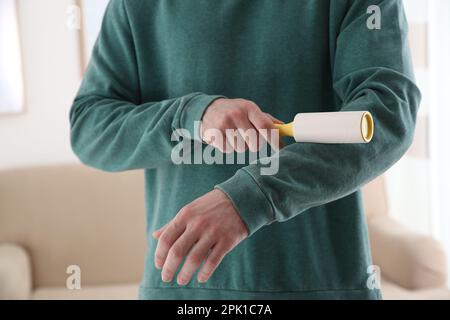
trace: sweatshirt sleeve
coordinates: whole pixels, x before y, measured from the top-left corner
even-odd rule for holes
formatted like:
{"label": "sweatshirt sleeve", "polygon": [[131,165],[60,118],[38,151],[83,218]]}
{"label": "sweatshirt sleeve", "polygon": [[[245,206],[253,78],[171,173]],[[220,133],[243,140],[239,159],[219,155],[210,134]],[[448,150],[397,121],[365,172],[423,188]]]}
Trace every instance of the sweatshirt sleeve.
{"label": "sweatshirt sleeve", "polygon": [[173,132],[177,129],[187,129],[193,139],[198,138],[194,123],[200,120],[206,108],[219,96],[209,95],[199,92],[190,93],[183,96],[161,101],[141,102],[140,91],[139,68],[136,57],[133,33],[130,25],[124,0],[112,0],[107,8],[100,33],[93,51],[92,58],[70,112],[71,134],[72,149],[82,162],[90,166],[106,171],[118,171],[153,168],[171,161],[171,152],[173,145],[171,138]]}
{"label": "sweatshirt sleeve", "polygon": [[[372,113],[375,123],[375,134],[371,144],[329,145],[298,143],[290,145],[279,152],[279,172],[274,175],[260,175],[261,164],[256,163],[239,170],[232,178],[215,187],[227,194],[242,217],[251,234],[267,224],[285,221],[311,208],[329,203],[355,192],[371,180],[380,175],[401,158],[412,142],[415,125],[416,115],[421,98],[420,93],[414,82],[407,36],[407,23],[401,1],[338,1],[347,4],[338,27],[333,60],[333,83],[338,102],[337,110],[348,111],[368,110]],[[366,25],[368,6],[378,2],[382,15],[382,26],[380,30],[369,30]]]}

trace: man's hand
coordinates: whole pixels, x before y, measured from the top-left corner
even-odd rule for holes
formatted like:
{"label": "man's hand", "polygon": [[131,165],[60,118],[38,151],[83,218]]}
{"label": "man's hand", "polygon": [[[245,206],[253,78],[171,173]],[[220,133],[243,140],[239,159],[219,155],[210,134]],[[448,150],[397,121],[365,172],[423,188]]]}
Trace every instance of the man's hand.
{"label": "man's hand", "polygon": [[[261,149],[262,143],[268,142],[275,150],[280,150],[280,141],[271,141],[270,130],[275,130],[273,123],[283,123],[268,114],[261,111],[259,107],[253,102],[245,99],[228,99],[222,98],[214,101],[207,109],[202,119],[201,136],[204,142],[212,145],[224,153],[239,152],[244,152],[248,149],[254,153]],[[226,134],[226,129],[235,131],[233,135]],[[216,139],[219,134],[221,139]]]}
{"label": "man's hand", "polygon": [[158,269],[162,269],[162,281],[171,282],[183,259],[188,256],[177,278],[178,285],[185,285],[189,283],[193,275],[200,265],[204,263],[198,275],[198,281],[202,283],[207,281],[225,256],[229,252],[248,236],[248,231],[244,223],[228,198],[222,191],[215,189],[184,207],[171,222],[153,233],[153,237],[158,240],[155,256],[155,264]]}

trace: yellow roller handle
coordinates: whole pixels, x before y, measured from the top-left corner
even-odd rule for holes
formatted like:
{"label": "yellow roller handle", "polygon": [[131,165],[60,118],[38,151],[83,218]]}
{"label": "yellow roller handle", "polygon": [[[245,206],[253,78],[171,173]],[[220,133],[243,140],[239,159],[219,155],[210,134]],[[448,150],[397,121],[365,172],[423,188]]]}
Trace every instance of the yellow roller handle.
{"label": "yellow roller handle", "polygon": [[279,135],[282,136],[293,137],[294,135],[294,128],[293,123],[288,123],[290,124],[274,124],[274,127],[279,130]]}

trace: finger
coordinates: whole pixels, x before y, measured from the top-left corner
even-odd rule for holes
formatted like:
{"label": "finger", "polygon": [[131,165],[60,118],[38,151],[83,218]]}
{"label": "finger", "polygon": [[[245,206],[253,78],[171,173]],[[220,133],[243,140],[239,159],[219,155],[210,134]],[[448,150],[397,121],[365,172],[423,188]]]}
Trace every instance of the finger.
{"label": "finger", "polygon": [[216,244],[212,249],[200,271],[197,278],[199,283],[203,283],[207,282],[219,265],[227,253],[229,251],[222,245]]}
{"label": "finger", "polygon": [[169,250],[173,244],[183,233],[185,229],[185,225],[182,225],[176,217],[168,225],[160,236],[158,242],[155,252],[155,264],[156,268],[161,269],[164,264]]}
{"label": "finger", "polygon": [[[271,145],[273,149],[278,151],[282,149],[284,147],[284,143],[282,138],[278,133],[277,138],[273,136],[270,136]],[[284,124],[286,123],[281,120],[268,113],[265,113],[266,116],[269,117],[273,124]],[[271,130],[276,130],[276,129],[273,125],[273,129],[269,130],[269,134],[272,134],[273,131]],[[276,143],[278,140],[278,145],[276,145]]]}
{"label": "finger", "polygon": [[238,137],[237,137],[236,141],[238,145],[236,146],[235,144],[235,150],[238,152],[244,152],[248,149],[249,149],[254,152],[253,147],[257,147],[257,140],[253,139],[251,140],[253,141],[248,141],[247,137],[247,133],[252,131],[248,131],[251,130],[257,131],[249,121],[247,115],[247,119],[237,118],[235,120],[235,125],[237,129],[235,133]]}
{"label": "finger", "polygon": [[[276,145],[272,143],[271,138],[269,132],[270,130],[275,129],[272,120],[265,114],[259,110],[253,110],[249,112],[249,120],[258,131],[259,134],[259,138],[261,137],[266,141],[272,146]],[[258,151],[261,146],[262,141],[260,140],[259,140],[258,149]]]}
{"label": "finger", "polygon": [[153,232],[152,235],[157,241],[168,225],[167,223],[166,225],[165,225],[159,229]]}
{"label": "finger", "polygon": [[211,248],[213,247],[214,243],[210,238],[203,237],[194,245],[185,262],[179,274],[178,273],[177,281],[179,285],[184,285],[188,284],[191,280],[193,275],[198,268],[208,255]]}
{"label": "finger", "polygon": [[286,123],[282,121],[272,115],[268,113],[265,113],[265,115],[269,117],[272,121],[274,123],[279,124],[283,124]]}
{"label": "finger", "polygon": [[227,140],[225,133],[220,130],[216,129],[209,129],[205,135],[204,140],[207,143],[213,146],[223,153],[230,153],[234,151],[233,147],[232,146]]}
{"label": "finger", "polygon": [[219,150],[223,153],[230,153],[234,152],[233,141],[229,140],[228,136],[224,130],[223,135],[222,142],[222,148],[219,148]]}
{"label": "finger", "polygon": [[197,235],[192,232],[193,231],[186,230],[175,242],[169,251],[163,267],[161,275],[164,282],[172,282],[174,275],[178,268],[181,263],[186,256],[197,240]]}
{"label": "finger", "polygon": [[203,133],[203,141],[208,144],[211,145],[222,152],[223,153],[225,153],[226,148],[227,150],[226,139],[222,131],[216,128],[212,128],[205,130]]}
{"label": "finger", "polygon": [[245,130],[239,130],[240,133],[243,137],[248,148],[251,152],[258,152],[260,148],[259,147],[259,143],[263,138],[259,136],[259,133],[257,129],[252,125],[249,126],[251,127]]}
{"label": "finger", "polygon": [[[278,151],[284,148],[285,146],[283,139],[280,135],[279,137],[278,143]],[[276,147],[275,147],[274,148],[276,151],[277,149]]]}
{"label": "finger", "polygon": [[[286,123],[282,121],[268,113],[265,114],[274,122],[272,123],[279,124],[284,124]],[[278,142],[279,146],[278,150],[281,150],[285,146],[282,138],[278,133]],[[276,149],[278,148],[273,148]]]}
{"label": "finger", "polygon": [[227,130],[226,133],[226,138],[229,144],[232,146],[233,150],[239,153],[245,152],[247,148],[246,149],[246,145],[245,141],[239,132],[239,129],[235,129],[233,130]]}

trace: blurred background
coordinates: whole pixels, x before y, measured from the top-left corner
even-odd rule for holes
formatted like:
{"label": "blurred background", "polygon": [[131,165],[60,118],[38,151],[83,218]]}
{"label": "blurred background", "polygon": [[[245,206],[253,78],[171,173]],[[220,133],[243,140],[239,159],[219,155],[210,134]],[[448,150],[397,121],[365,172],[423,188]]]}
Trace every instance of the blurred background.
{"label": "blurred background", "polygon": [[[81,80],[100,26],[107,0],[0,0],[0,299],[136,298],[138,283],[142,274],[145,240],[143,180],[140,172],[106,174],[83,167],[71,152],[69,136],[69,109]],[[403,0],[410,25],[410,41],[417,80],[423,96],[414,143],[406,155],[390,171],[363,189],[374,261],[380,267],[383,293],[387,299],[450,299],[447,258],[450,254],[450,133],[448,126],[450,120],[450,35],[450,0]],[[129,193],[127,200],[120,202],[114,195]],[[79,279],[81,290],[75,285]]]}

